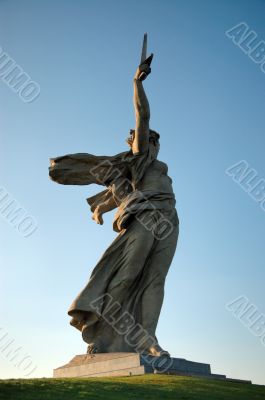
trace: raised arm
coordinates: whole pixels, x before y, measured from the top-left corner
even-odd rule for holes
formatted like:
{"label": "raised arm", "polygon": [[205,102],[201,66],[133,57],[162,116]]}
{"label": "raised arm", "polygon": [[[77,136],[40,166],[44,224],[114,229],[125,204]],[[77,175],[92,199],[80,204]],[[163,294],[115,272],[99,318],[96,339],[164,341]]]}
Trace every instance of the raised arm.
{"label": "raised arm", "polygon": [[142,80],[140,80],[140,77],[143,72],[145,73],[145,77],[151,72],[151,68],[146,64],[141,64],[138,68],[134,77],[134,101],[135,115],[136,121],[135,134],[132,146],[132,150],[135,155],[143,153],[148,150],[149,140],[149,130],[150,110],[148,100],[145,93],[143,86]]}

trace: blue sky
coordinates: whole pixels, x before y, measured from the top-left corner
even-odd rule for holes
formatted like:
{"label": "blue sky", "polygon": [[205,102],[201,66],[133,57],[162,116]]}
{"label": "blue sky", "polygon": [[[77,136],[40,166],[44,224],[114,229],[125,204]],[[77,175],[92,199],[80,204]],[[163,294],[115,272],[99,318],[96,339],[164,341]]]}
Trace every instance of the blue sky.
{"label": "blue sky", "polygon": [[[37,221],[38,229],[31,237],[23,238],[4,218],[0,219],[1,255],[1,328],[32,357],[37,368],[33,376],[51,376],[52,369],[68,362],[75,355],[86,351],[78,331],[68,325],[67,308],[88,280],[90,274],[103,252],[115,237],[111,224],[113,215],[106,216],[103,228],[92,221],[85,199],[99,190],[96,186],[59,186],[48,179],[48,157],[78,152],[109,155],[126,150],[125,140],[134,123],[132,99],[132,79],[139,60],[143,32],[149,32],[149,51],[155,52],[151,73],[145,84],[151,107],[151,127],[161,133],[160,159],[168,163],[170,175],[173,179],[180,222],[180,235],[177,251],[166,282],[166,294],[157,333],[161,343],[173,356],[210,363],[214,372],[264,383],[265,346],[224,306],[239,296],[245,296],[256,306],[259,313],[265,315],[264,292],[264,251],[265,213],[255,201],[225,173],[226,169],[242,159],[257,171],[259,178],[265,178],[263,121],[265,96],[265,75],[257,65],[225,35],[225,31],[243,21],[257,34],[259,40],[265,40],[264,14],[265,2],[261,0],[183,0],[105,1],[57,0],[35,1],[1,0],[0,5],[0,45],[41,87],[40,96],[32,103],[25,103],[0,79],[1,131],[0,183]],[[4,355],[0,353],[0,378],[23,376]]]}

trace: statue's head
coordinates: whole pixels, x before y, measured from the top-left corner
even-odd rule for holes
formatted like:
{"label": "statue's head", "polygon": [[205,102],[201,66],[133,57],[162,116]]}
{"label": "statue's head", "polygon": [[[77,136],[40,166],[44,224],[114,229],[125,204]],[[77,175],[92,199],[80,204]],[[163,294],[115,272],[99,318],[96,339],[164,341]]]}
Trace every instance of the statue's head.
{"label": "statue's head", "polygon": [[[149,129],[149,141],[154,141],[157,145],[159,144],[159,140],[160,136],[156,131]],[[130,148],[132,148],[133,143],[135,135],[135,129],[130,129],[130,135],[126,140],[126,141]]]}

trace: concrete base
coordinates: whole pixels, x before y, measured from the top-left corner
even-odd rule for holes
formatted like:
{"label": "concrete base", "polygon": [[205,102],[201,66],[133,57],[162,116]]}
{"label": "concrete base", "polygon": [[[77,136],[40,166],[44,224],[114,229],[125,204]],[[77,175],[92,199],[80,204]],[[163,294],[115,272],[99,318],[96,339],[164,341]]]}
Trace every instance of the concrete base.
{"label": "concrete base", "polygon": [[[184,359],[176,358],[146,356],[136,353],[101,353],[97,354],[92,354],[77,355],[67,364],[54,370],[53,375],[54,378],[87,377],[104,377],[123,376],[142,375],[148,373],[168,374],[192,376],[197,376],[218,379],[227,379],[225,375],[212,374],[211,369],[209,364],[188,361]],[[249,381],[245,381],[235,380],[235,381],[252,383]]]}

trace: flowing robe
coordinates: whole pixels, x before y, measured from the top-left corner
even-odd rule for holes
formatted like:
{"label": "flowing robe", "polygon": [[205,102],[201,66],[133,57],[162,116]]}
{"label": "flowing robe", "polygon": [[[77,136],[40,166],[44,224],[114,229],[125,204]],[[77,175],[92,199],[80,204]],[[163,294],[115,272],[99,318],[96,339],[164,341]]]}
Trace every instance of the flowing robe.
{"label": "flowing robe", "polygon": [[112,156],[96,156],[88,154],[72,154],[51,159],[50,177],[55,181],[62,184],[84,185],[95,183],[108,188],[87,200],[93,212],[98,205],[108,202],[112,197],[118,209],[115,215],[113,229],[119,234],[103,255],[94,269],[88,283],[71,305],[68,314],[72,317],[71,324],[81,331],[84,341],[88,343],[95,343],[99,352],[134,351],[141,351],[138,339],[129,338],[128,334],[138,327],[147,336],[154,338],[163,298],[165,279],[175,251],[178,235],[178,218],[175,208],[175,199],[173,194],[156,190],[140,191],[137,186],[143,178],[147,169],[152,167],[152,163],[156,160],[159,148],[157,141],[150,141],[149,148],[146,153],[139,155],[133,155],[131,151]]}

